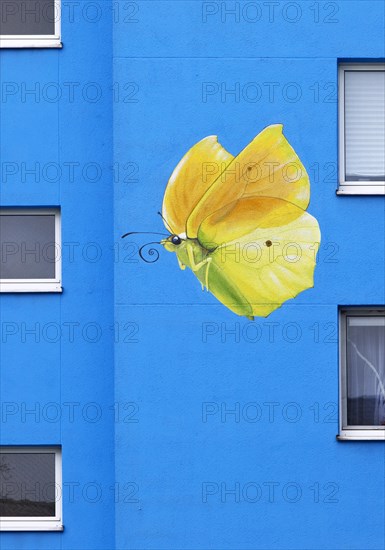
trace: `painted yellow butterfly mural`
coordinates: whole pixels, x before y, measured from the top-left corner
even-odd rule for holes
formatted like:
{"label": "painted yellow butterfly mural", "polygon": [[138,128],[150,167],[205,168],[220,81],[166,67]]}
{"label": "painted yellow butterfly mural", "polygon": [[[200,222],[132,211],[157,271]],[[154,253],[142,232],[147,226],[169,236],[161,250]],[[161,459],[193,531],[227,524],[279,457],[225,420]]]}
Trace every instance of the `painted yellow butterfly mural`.
{"label": "painted yellow butterfly mural", "polygon": [[309,177],[297,155],[284,136],[281,123],[264,128],[235,158],[218,143],[216,136],[206,137],[193,146],[185,155],[173,171],[165,191],[161,216],[170,235],[160,243],[168,251],[176,253],[180,269],[190,268],[205,288],[234,313],[252,319],[256,316],[266,317],[284,303],[306,289],[313,287],[313,277],[320,240],[320,232],[317,220],[306,211],[310,197]]}

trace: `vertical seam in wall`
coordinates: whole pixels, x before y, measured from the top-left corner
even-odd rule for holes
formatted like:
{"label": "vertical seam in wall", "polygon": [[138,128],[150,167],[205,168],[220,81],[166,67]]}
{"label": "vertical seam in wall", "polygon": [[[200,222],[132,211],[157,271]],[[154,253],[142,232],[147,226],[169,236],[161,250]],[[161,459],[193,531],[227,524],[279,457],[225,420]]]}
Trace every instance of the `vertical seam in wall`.
{"label": "vertical seam in wall", "polygon": [[[1,156],[2,148],[2,109],[0,109],[0,154]],[[2,57],[0,54],[0,80],[2,83]],[[2,377],[0,377],[0,401],[2,401]],[[2,300],[0,303],[0,323],[2,327]],[[2,206],[2,185],[0,185],[0,206]],[[0,344],[0,366],[2,363],[2,347]],[[2,423],[0,423],[0,439],[2,445],[2,439]],[[1,542],[0,544],[0,549],[1,547]]]}
{"label": "vertical seam in wall", "polygon": [[[110,34],[111,38],[110,50],[111,60],[110,66],[111,92],[110,98],[111,104],[111,144],[110,158],[112,165],[112,231],[113,254],[112,258],[113,262],[112,289],[112,364],[113,371],[112,384],[112,402],[114,407],[116,397],[116,349],[115,332],[116,328],[115,324],[116,320],[115,290],[116,276],[115,247],[115,210],[116,184],[114,175],[115,159],[115,104],[114,100],[113,89],[115,78],[115,60],[114,56],[115,50],[115,35],[114,16],[112,11],[110,20],[111,30]],[[114,416],[113,429],[113,483],[115,488],[117,476],[117,426]],[[113,509],[113,543],[115,549],[117,546],[117,504],[114,498]]]}
{"label": "vertical seam in wall", "polygon": [[[63,482],[64,478],[63,473],[63,461],[62,430],[62,416],[61,414],[59,425],[59,438],[62,454],[62,478],[62,487],[60,488],[61,496],[61,520],[63,524],[64,501],[63,500]],[[58,165],[61,166],[61,149],[60,145],[61,141],[60,130],[60,101],[58,101],[57,106],[57,155]],[[59,342],[59,395],[60,411],[62,408],[62,337],[60,337]],[[61,190],[62,180],[60,177],[58,188],[58,205],[60,212],[60,220],[61,226],[60,230],[61,234],[60,251],[61,257],[63,261],[63,220],[61,214]],[[57,83],[60,84],[60,55],[61,51],[60,49],[56,51],[57,59]],[[62,327],[62,304],[63,294],[61,293],[59,297],[59,326]],[[63,537],[59,536],[59,548],[62,549],[63,545]],[[62,260],[61,284],[63,287],[63,262]]]}

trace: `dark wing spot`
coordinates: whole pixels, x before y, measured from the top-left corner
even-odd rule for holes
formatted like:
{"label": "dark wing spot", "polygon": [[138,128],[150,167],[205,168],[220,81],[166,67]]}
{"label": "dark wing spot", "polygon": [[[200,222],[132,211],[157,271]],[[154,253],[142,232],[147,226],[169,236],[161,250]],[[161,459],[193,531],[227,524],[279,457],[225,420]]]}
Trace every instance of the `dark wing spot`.
{"label": "dark wing spot", "polygon": [[269,240],[267,240],[265,244],[266,244],[267,248],[268,247],[272,246],[272,242]]}

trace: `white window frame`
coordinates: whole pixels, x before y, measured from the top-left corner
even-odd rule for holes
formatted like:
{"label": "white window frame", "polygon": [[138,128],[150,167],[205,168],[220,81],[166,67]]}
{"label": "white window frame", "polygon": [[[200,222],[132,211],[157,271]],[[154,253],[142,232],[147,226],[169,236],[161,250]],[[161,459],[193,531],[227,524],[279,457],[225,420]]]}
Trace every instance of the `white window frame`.
{"label": "white window frame", "polygon": [[3,48],[62,48],[61,35],[61,0],[54,0],[55,6],[55,29],[53,35],[0,35],[0,49]]}
{"label": "white window frame", "polygon": [[346,355],[347,339],[346,335],[347,329],[347,316],[385,316],[385,307],[364,307],[345,307],[340,309],[339,314],[339,413],[339,431],[338,440],[370,440],[385,441],[385,426],[349,426],[347,423],[347,366]]}
{"label": "white window frame", "polygon": [[338,78],[339,82],[338,89],[339,134],[339,187],[337,191],[337,195],[385,195],[385,182],[363,181],[358,182],[346,181],[345,162],[345,71],[385,71],[385,63],[368,62],[366,63],[348,63],[340,64],[338,70]]}
{"label": "white window frame", "polygon": [[46,453],[55,454],[55,484],[57,496],[55,504],[55,517],[5,517],[7,516],[0,517],[0,531],[63,531],[62,510],[62,452],[60,447],[34,446],[35,447],[23,446],[0,446],[1,453],[14,453],[39,454]]}
{"label": "white window frame", "polygon": [[13,293],[38,292],[62,292],[61,277],[62,279],[62,266],[61,227],[61,213],[59,208],[22,208],[4,207],[0,209],[0,214],[15,215],[55,215],[55,244],[59,251],[59,256],[55,263],[55,278],[51,279],[0,279],[0,293],[8,292]]}

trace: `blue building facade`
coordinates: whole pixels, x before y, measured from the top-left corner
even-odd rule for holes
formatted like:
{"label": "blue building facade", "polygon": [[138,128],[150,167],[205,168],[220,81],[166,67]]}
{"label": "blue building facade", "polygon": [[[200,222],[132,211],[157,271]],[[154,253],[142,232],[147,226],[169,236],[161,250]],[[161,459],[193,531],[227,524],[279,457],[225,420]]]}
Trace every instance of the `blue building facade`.
{"label": "blue building facade", "polygon": [[[64,3],[62,7],[62,49],[1,49],[1,208],[61,208],[62,293],[1,293],[0,302],[1,328],[1,446],[48,446],[61,448],[62,470],[61,495],[64,531],[57,532],[1,532],[1,549],[240,549],[382,549],[385,541],[384,506],[384,441],[335,439],[339,429],[340,309],[346,306],[384,307],[384,196],[372,195],[338,195],[338,76],[340,63],[379,63],[384,61],[384,2],[243,2],[149,1]],[[160,237],[138,234],[122,240],[124,232],[166,231],[158,215],[169,176],[188,148],[207,135],[217,135],[221,144],[235,156],[266,126],[277,123],[283,124],[285,134],[309,173],[311,189],[310,213],[318,219],[322,234],[314,285],[266,318],[239,318],[202,289],[192,273],[180,270],[175,257],[159,247],[159,260],[149,263],[141,261],[139,247]]]}
{"label": "blue building facade", "polygon": [[[2,293],[0,309],[3,332],[1,348],[1,400],[2,404],[1,445],[61,446],[63,467],[63,487],[58,489],[58,499],[62,492],[64,532],[1,532],[1,548],[112,548],[114,539],[114,496],[110,488],[114,483],[114,424],[113,399],[113,278],[112,129],[111,73],[112,33],[111,12],[104,9],[96,22],[92,11],[86,16],[80,6],[63,6],[62,29],[63,49],[0,49],[0,56],[3,97],[1,107],[1,161],[3,172],[1,187],[1,207],[52,207],[61,209],[62,243],[58,252],[62,260],[63,293]],[[94,49],[102,34],[105,38],[102,49]]]}

